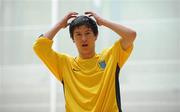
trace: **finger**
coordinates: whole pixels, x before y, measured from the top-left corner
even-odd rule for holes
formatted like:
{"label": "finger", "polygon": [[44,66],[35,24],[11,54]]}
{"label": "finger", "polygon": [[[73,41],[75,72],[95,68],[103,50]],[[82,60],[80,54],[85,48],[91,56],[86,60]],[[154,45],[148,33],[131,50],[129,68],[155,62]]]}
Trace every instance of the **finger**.
{"label": "finger", "polygon": [[79,13],[75,12],[69,12],[69,15],[77,15]]}
{"label": "finger", "polygon": [[88,17],[92,17],[94,15],[91,14],[89,15],[88,16]]}
{"label": "finger", "polygon": [[[69,25],[76,17],[77,19],[77,16],[76,15],[72,15],[74,16],[70,16],[68,19],[69,24],[68,22]],[[67,24],[67,26],[68,26],[68,25]]]}
{"label": "finger", "polygon": [[71,12],[66,16],[69,18],[72,16],[77,16],[79,14],[76,12]]}
{"label": "finger", "polygon": [[68,18],[76,18],[78,16],[76,15],[72,15]]}
{"label": "finger", "polygon": [[66,27],[70,25],[70,23],[68,23],[67,22]]}
{"label": "finger", "polygon": [[89,16],[87,17],[94,16],[91,14],[85,14],[85,16]]}
{"label": "finger", "polygon": [[78,13],[77,12],[73,12],[72,15],[78,15]]}
{"label": "finger", "polygon": [[87,17],[92,17],[92,15],[95,19],[97,17],[96,13],[90,12],[85,12],[85,15],[89,16]]}
{"label": "finger", "polygon": [[89,17],[94,16],[93,13],[85,12],[85,15]]}
{"label": "finger", "polygon": [[76,15],[72,15],[67,18],[68,20],[71,19],[76,18],[78,16]]}
{"label": "finger", "polygon": [[92,12],[88,11],[83,13],[87,14],[94,14]]}

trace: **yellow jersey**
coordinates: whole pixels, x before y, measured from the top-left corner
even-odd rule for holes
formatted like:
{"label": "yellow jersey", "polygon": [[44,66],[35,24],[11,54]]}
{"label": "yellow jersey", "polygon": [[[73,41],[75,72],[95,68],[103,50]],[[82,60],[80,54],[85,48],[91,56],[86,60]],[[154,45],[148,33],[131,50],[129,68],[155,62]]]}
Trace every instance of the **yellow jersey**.
{"label": "yellow jersey", "polygon": [[127,50],[123,50],[120,43],[120,39],[111,47],[102,51],[100,54],[97,54],[93,57],[89,59],[83,59],[79,57],[73,57],[69,55],[62,53],[57,52],[52,49],[53,40],[43,37],[39,37],[36,41],[33,46],[34,51],[59,81],[61,81],[64,87],[65,104],[66,112],[122,112],[121,105],[120,93],[119,82],[119,72],[125,62],[131,53],[133,46],[129,47]]}

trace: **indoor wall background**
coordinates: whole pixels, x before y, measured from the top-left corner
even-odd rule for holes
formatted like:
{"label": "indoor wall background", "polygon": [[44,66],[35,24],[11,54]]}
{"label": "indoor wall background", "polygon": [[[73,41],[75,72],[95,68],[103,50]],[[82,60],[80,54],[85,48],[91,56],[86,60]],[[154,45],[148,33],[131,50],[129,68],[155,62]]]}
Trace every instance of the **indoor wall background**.
{"label": "indoor wall background", "polygon": [[[58,6],[55,13],[56,20],[60,20],[68,11],[76,11],[83,15],[83,11],[93,10],[103,17],[109,20],[115,21],[123,25],[129,26],[137,31],[137,38],[134,44],[134,49],[132,54],[127,62],[122,69],[120,75],[122,106],[125,112],[180,112],[180,27],[180,0],[58,0],[55,4],[50,0],[0,0],[0,112],[65,112],[65,104],[62,84],[56,80],[38,58],[33,51],[32,48],[33,43],[40,34],[45,32],[52,27],[52,11],[54,7]],[[77,53],[75,46],[69,36],[68,29],[64,29],[57,34],[56,39],[56,51],[68,53],[76,57]],[[118,37],[115,33],[104,27],[99,27],[100,33],[99,37],[96,43],[96,51],[99,52],[104,48],[111,46]]]}

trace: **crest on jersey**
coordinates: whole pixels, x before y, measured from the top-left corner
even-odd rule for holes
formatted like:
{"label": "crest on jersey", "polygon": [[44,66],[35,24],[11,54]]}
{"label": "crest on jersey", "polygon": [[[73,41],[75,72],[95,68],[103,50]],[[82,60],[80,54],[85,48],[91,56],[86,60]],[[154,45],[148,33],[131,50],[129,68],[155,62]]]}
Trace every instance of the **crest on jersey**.
{"label": "crest on jersey", "polygon": [[104,70],[106,66],[105,60],[101,60],[100,62],[99,60],[99,67]]}

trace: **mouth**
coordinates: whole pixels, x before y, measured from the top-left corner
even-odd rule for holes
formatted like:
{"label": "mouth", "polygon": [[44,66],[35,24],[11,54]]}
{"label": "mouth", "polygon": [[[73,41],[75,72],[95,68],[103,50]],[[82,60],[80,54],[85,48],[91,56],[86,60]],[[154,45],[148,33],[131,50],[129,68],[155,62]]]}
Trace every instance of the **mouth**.
{"label": "mouth", "polygon": [[82,47],[87,47],[89,45],[87,44],[82,44]]}

